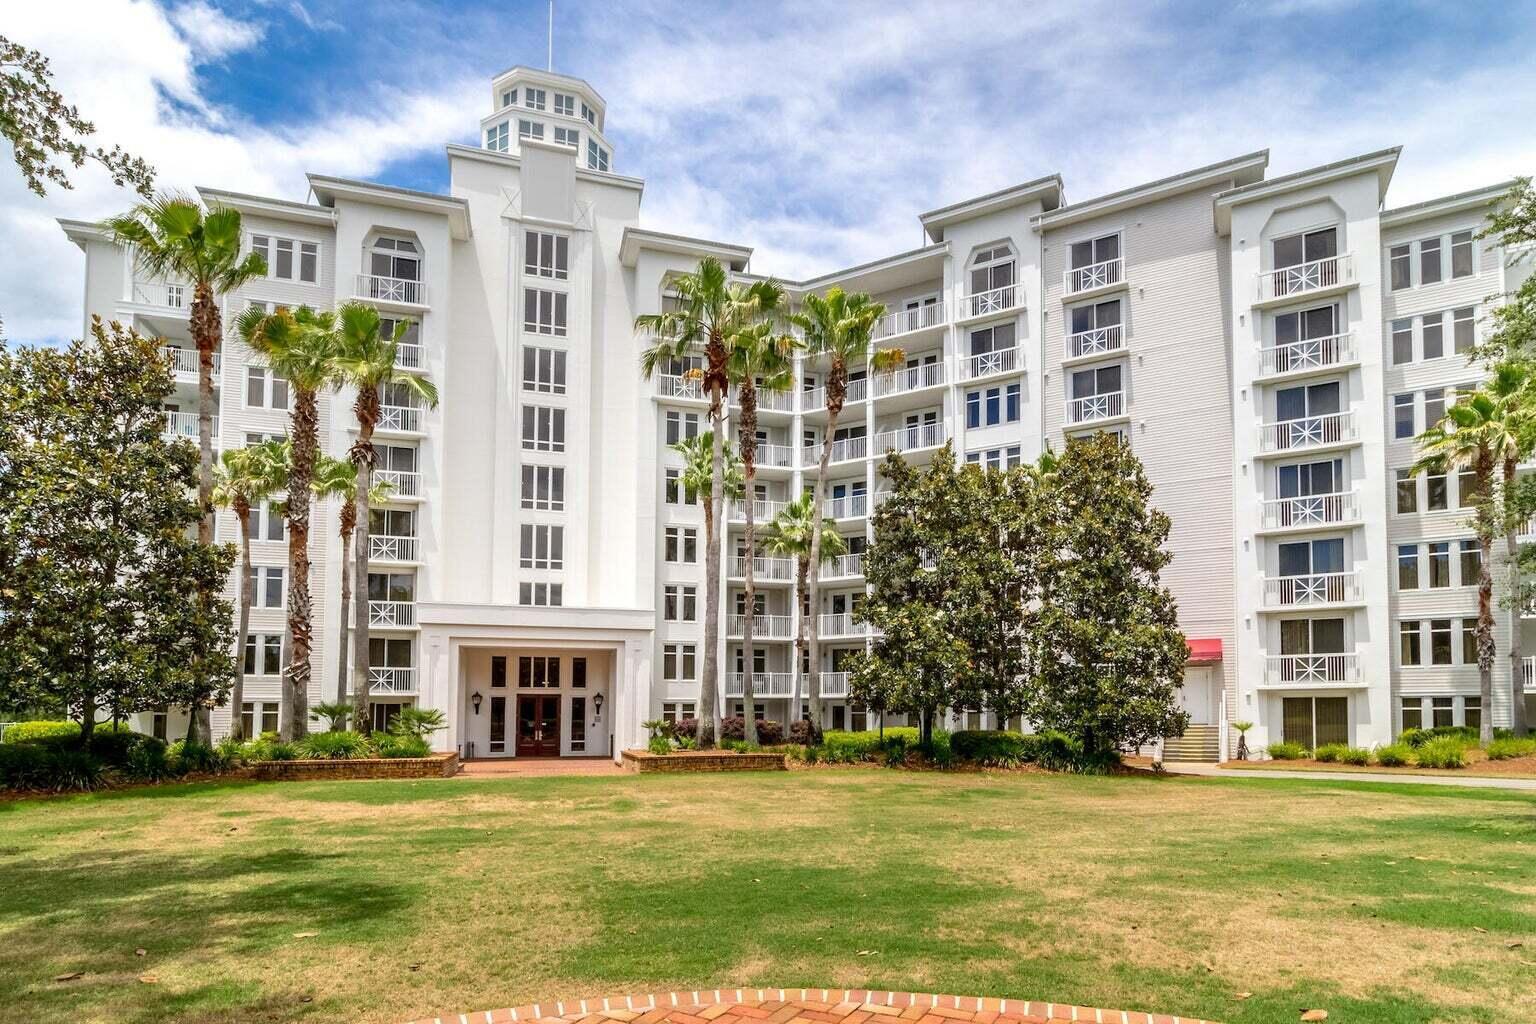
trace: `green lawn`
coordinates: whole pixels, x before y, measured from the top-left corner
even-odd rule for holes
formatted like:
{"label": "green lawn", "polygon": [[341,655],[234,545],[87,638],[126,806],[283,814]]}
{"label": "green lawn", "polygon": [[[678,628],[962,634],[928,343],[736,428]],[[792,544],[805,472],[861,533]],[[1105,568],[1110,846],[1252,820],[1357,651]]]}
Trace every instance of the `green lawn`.
{"label": "green lawn", "polygon": [[0,1018],[33,1021],[399,1021],[426,1014],[639,990],[747,985],[863,987],[1000,995],[1247,1021],[1295,1021],[1301,1007],[1324,1006],[1335,1023],[1536,1021],[1536,903],[1536,800],[1518,793],[1309,782],[902,773],[851,769],[775,774],[189,786],[0,805]]}

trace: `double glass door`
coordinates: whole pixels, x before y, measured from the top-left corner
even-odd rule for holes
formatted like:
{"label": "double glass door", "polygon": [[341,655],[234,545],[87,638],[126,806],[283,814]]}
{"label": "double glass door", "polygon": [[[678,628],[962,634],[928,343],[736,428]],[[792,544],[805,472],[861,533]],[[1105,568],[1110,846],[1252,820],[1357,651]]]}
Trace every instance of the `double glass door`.
{"label": "double glass door", "polygon": [[520,695],[517,699],[517,728],[515,752],[517,756],[558,756],[560,752],[560,724],[559,720],[560,698],[556,695]]}

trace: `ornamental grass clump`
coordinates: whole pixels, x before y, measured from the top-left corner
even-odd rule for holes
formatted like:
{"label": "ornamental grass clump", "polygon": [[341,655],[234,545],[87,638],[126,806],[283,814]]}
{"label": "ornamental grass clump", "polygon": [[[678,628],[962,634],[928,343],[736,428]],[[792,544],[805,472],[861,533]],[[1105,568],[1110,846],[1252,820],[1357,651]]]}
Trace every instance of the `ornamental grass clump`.
{"label": "ornamental grass clump", "polygon": [[1452,735],[1435,737],[1417,748],[1416,758],[1419,765],[1426,768],[1457,769],[1465,767],[1467,763],[1465,742],[1462,738]]}

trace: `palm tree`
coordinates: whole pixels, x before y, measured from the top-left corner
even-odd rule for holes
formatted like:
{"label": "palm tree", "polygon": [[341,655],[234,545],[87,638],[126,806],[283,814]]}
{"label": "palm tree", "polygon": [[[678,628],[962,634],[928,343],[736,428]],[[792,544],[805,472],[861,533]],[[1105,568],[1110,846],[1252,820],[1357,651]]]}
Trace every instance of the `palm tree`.
{"label": "palm tree", "polygon": [[[1502,493],[1500,525],[1503,531],[1506,549],[1507,589],[1513,621],[1510,644],[1511,698],[1511,727],[1516,736],[1527,736],[1529,728],[1525,713],[1524,674],[1520,619],[1523,602],[1519,557],[1519,537],[1525,522],[1516,507],[1518,467],[1536,450],[1536,374],[1529,362],[1509,360],[1495,365],[1492,376],[1482,388],[1498,402],[1498,418],[1504,430],[1491,432],[1490,443],[1500,464]],[[1488,718],[1492,711],[1484,704],[1483,717]]]}
{"label": "palm tree", "polygon": [[1475,632],[1478,660],[1481,703],[1480,741],[1485,744],[1492,741],[1492,668],[1497,648],[1493,633],[1491,555],[1496,519],[1491,500],[1495,465],[1504,452],[1509,435],[1499,400],[1481,389],[1465,396],[1447,410],[1443,418],[1420,434],[1417,440],[1420,457],[1410,469],[1410,475],[1470,471],[1473,476],[1474,515],[1471,523],[1477,537],[1481,554],[1478,581],[1478,618]]}
{"label": "palm tree", "polygon": [[[338,310],[339,349],[335,362],[341,381],[354,387],[357,393],[353,408],[359,433],[348,454],[356,469],[355,514],[358,531],[353,552],[355,578],[361,585],[367,582],[370,528],[370,504],[376,455],[373,438],[380,417],[381,395],[387,386],[398,385],[429,407],[437,406],[438,390],[426,375],[397,373],[396,351],[409,326],[404,321],[397,324],[393,334],[383,336],[377,309],[361,303],[348,302]],[[368,602],[360,600],[354,602],[352,685],[355,729],[365,734],[371,730]]]}
{"label": "palm tree", "polygon": [[[352,539],[357,524],[356,481],[357,469],[352,462],[322,454],[317,461],[312,487],[315,497],[322,500],[339,499],[338,533],[341,544],[341,568],[339,604],[337,704],[347,703],[348,671],[347,642],[353,587]],[[368,493],[370,506],[382,503],[394,488],[387,481],[374,482]],[[315,714],[324,717],[316,707]]]}
{"label": "palm tree", "polygon": [[212,498],[217,506],[231,508],[241,526],[241,559],[239,573],[240,607],[237,637],[236,670],[231,696],[232,720],[230,736],[237,741],[245,741],[243,718],[244,654],[253,597],[250,514],[252,507],[282,488],[287,470],[286,441],[272,440],[244,448],[225,450],[216,473]]}
{"label": "palm tree", "polygon": [[312,676],[313,612],[309,583],[310,565],[308,551],[312,481],[319,448],[318,425],[318,394],[336,381],[335,360],[338,348],[335,313],[302,307],[292,310],[281,308],[270,314],[255,306],[242,313],[237,321],[238,332],[247,345],[266,360],[272,372],[288,379],[292,394],[289,435],[291,446],[286,508],[289,561],[287,609],[288,651],[284,674],[285,689],[283,738],[291,743],[307,735],[309,688]]}
{"label": "palm tree", "polygon": [[736,386],[741,409],[738,427],[738,445],[743,468],[745,501],[744,562],[744,586],[746,607],[750,610],[743,624],[743,700],[748,712],[744,716],[744,738],[747,743],[756,743],[753,679],[754,649],[754,616],[749,613],[755,606],[755,488],[759,388],[775,392],[787,391],[793,384],[795,338],[777,330],[774,321],[764,320],[734,334],[730,340],[729,375]]}
{"label": "palm tree", "polygon": [[[241,255],[242,233],[240,212],[219,206],[205,210],[196,200],[183,194],[164,193],[138,204],[126,213],[107,220],[102,226],[116,243],[132,249],[137,266],[153,276],[179,278],[192,284],[189,326],[199,357],[198,386],[198,429],[199,451],[198,502],[201,514],[198,525],[198,542],[205,546],[213,544],[214,512],[213,407],[214,403],[213,360],[223,334],[217,297],[267,273],[265,259],[255,251]],[[188,743],[196,742],[199,733],[206,737],[210,731],[208,703],[195,699],[189,709]],[[206,613],[212,607],[213,593],[205,591],[198,595]]]}
{"label": "palm tree", "polygon": [[[830,459],[838,418],[846,400],[848,366],[868,363],[875,372],[887,372],[896,368],[905,358],[899,349],[880,350],[872,359],[869,351],[874,326],[886,309],[863,292],[847,293],[835,286],[824,295],[809,294],[804,298],[802,311],[789,319],[803,331],[807,353],[830,358],[824,385],[827,418],[813,494],[816,508],[820,512],[825,493]],[[819,680],[820,658],[817,615],[820,595],[821,531],[812,531],[808,596],[810,602],[808,651],[811,659],[809,703],[811,707],[813,733],[820,733],[823,717]]]}
{"label": "palm tree", "polygon": [[718,671],[721,547],[715,524],[723,520],[724,474],[725,399],[730,385],[728,339],[745,328],[777,314],[784,302],[784,291],[774,282],[762,281],[747,285],[729,283],[727,271],[717,258],[701,258],[695,272],[671,279],[669,287],[676,300],[676,309],[635,317],[634,329],[652,336],[641,358],[642,377],[649,379],[702,349],[705,364],[699,377],[710,402],[711,470],[710,506],[706,519],[706,551],[709,568],[706,573],[705,644],[698,740],[700,748],[713,747],[715,739],[715,693]]}
{"label": "palm tree", "polygon": [[[764,549],[773,555],[794,558],[796,565],[796,601],[802,611],[809,608],[809,574],[813,551],[825,562],[846,553],[846,541],[836,530],[835,521],[829,517],[822,517],[817,530],[817,506],[812,494],[803,494],[783,508],[770,523],[764,539]],[[797,665],[805,658],[807,650],[806,623],[811,614],[800,614],[796,640]]]}
{"label": "palm tree", "polygon": [[[723,464],[720,478],[726,498],[737,498],[743,494],[743,473],[739,456],[717,445],[711,431],[706,430],[691,438],[685,438],[673,444],[672,449],[683,456],[684,464],[677,483],[684,491],[698,494],[703,498],[706,538],[714,528],[717,506],[713,499],[715,476],[712,462],[714,452],[722,450]],[[700,733],[709,724],[712,738],[716,709],[716,691],[713,683],[706,677],[701,682],[700,703],[697,720]],[[709,610],[706,606],[706,643],[709,643]],[[711,571],[706,573],[706,583],[715,574]],[[715,627],[717,635],[719,626],[717,617]],[[706,585],[706,595],[711,591]]]}

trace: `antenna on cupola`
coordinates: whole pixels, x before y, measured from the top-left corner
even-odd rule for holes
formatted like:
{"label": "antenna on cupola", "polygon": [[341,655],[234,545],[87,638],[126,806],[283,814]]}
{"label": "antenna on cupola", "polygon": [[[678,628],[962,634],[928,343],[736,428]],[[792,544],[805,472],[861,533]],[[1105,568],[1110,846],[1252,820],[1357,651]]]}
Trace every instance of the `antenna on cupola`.
{"label": "antenna on cupola", "polygon": [[548,39],[547,62],[547,70],[553,72],[553,30],[554,8],[554,0],[549,0],[548,11]]}

